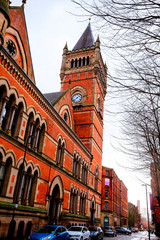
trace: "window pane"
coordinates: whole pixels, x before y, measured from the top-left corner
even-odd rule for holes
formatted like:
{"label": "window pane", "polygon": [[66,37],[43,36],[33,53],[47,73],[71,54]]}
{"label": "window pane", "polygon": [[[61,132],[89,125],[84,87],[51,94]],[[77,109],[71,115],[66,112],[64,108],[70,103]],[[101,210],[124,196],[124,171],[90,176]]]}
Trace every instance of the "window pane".
{"label": "window pane", "polygon": [[109,194],[109,193],[106,189],[105,192],[105,198],[107,198],[108,200]]}
{"label": "window pane", "polygon": [[106,171],[106,176],[110,175],[109,174],[109,171]]}
{"label": "window pane", "polygon": [[108,186],[109,188],[110,183],[110,179],[106,178],[105,179],[105,186]]}
{"label": "window pane", "polygon": [[108,208],[108,202],[105,202],[104,206],[104,210],[106,210],[107,212]]}
{"label": "window pane", "polygon": [[2,180],[4,176],[5,170],[5,166],[2,166],[0,169],[0,180]]}

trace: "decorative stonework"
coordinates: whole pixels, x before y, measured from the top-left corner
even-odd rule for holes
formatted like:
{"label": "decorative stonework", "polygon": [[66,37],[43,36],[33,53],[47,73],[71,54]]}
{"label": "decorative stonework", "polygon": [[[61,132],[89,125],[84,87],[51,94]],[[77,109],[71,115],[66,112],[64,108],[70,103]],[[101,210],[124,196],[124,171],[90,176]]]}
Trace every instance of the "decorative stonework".
{"label": "decorative stonework", "polygon": [[18,52],[17,47],[15,41],[8,36],[5,38],[4,45],[5,47],[11,56],[15,59],[17,59],[18,55]]}

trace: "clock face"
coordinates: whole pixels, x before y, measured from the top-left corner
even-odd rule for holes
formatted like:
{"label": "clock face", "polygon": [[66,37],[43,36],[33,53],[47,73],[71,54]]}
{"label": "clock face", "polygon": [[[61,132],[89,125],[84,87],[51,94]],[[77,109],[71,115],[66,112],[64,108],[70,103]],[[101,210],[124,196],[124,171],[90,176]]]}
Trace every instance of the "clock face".
{"label": "clock face", "polygon": [[72,101],[76,103],[80,102],[82,98],[82,95],[78,93],[76,94],[72,97]]}

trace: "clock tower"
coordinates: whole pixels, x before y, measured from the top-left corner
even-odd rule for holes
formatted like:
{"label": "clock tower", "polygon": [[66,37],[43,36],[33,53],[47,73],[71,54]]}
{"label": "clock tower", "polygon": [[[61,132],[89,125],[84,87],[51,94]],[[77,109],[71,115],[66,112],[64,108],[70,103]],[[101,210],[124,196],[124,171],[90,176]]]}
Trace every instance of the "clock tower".
{"label": "clock tower", "polygon": [[[92,34],[90,22],[87,27],[78,41],[74,47],[70,52],[66,44],[63,50],[62,62],[60,74],[61,82],[61,91],[68,90],[66,89],[70,88],[71,92],[73,111],[74,118],[75,132],[81,140],[90,151],[92,153],[93,157],[92,165],[94,165],[95,169],[101,169],[102,161],[102,153],[103,131],[103,119],[104,101],[106,93],[106,84],[107,70],[106,66],[103,62],[100,49],[100,43],[99,36],[95,42]],[[102,174],[99,172],[99,176]]]}

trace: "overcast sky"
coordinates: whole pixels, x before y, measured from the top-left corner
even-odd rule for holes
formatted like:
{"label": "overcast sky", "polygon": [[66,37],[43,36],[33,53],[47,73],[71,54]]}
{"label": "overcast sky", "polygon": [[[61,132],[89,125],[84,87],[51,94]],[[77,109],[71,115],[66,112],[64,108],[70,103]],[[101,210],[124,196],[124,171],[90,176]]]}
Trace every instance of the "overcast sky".
{"label": "overcast sky", "polygon": [[[25,12],[32,58],[36,83],[37,87],[44,93],[51,92],[55,92],[60,90],[60,80],[59,76],[63,49],[67,41],[69,51],[73,48],[76,43],[87,26],[89,20],[85,19],[81,20],[69,12],[75,13],[80,10],[69,0],[27,0],[25,7]],[[111,143],[115,144],[115,140],[112,135],[119,136],[120,132],[118,121],[118,117],[112,117],[105,112],[104,123],[104,132],[103,139],[104,137],[103,150],[103,159],[102,164],[107,167],[113,168],[118,176],[124,183],[128,189],[128,201],[129,201],[136,205],[139,199],[141,202],[141,208],[145,208],[146,204],[145,188],[143,187],[141,182],[136,179],[141,177],[135,173],[131,173],[127,168],[120,167],[119,165],[128,166],[128,158],[118,151],[113,148]],[[104,54],[102,49],[103,58],[109,68],[113,66],[108,56]],[[21,1],[17,0],[12,0],[12,5],[21,5]],[[95,30],[91,19],[91,25],[94,38],[96,40]],[[105,105],[108,105],[107,97],[106,95]]]}

